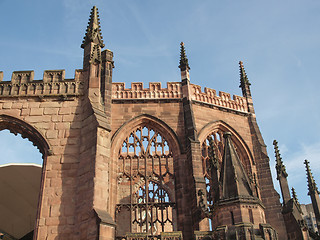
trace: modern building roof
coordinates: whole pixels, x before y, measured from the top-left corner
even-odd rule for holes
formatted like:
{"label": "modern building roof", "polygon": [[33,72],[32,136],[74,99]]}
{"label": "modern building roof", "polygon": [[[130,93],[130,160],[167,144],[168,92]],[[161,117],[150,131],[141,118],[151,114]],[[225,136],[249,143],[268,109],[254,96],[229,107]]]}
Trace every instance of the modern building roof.
{"label": "modern building roof", "polygon": [[0,232],[3,232],[15,238],[19,239],[33,230],[35,224],[39,194],[41,177],[42,166],[35,164],[7,164],[5,165],[0,165],[0,218]]}

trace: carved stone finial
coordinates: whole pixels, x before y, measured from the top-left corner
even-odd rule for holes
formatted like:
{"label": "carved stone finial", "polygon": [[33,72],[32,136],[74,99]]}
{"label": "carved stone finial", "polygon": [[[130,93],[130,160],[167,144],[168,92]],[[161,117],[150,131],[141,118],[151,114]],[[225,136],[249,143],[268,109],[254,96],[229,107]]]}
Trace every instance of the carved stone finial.
{"label": "carved stone finial", "polygon": [[242,87],[241,88],[245,86],[243,85],[249,85],[249,86],[251,85],[249,81],[243,65],[243,62],[241,61],[239,61],[240,71],[240,86],[238,87]]}
{"label": "carved stone finial", "polygon": [[185,50],[184,44],[182,41],[180,44],[181,48],[180,46],[180,60],[179,64],[180,63],[179,67],[181,70],[182,71],[189,70],[190,68],[188,62],[188,61]]}
{"label": "carved stone finial", "polygon": [[283,163],[278,147],[278,143],[275,139],[273,142],[275,152],[276,162],[277,177],[278,181],[282,175],[283,177],[287,178],[288,174],[287,175],[286,169]]}
{"label": "carved stone finial", "polygon": [[91,11],[91,12],[87,28],[86,33],[84,37],[84,39],[82,43],[81,48],[83,48],[88,44],[91,42],[92,42],[98,45],[102,48],[105,46],[103,42],[101,32],[99,18],[98,12],[98,8],[95,6],[94,6]]}
{"label": "carved stone finial", "polygon": [[292,190],[292,196],[294,200],[298,202],[297,196],[294,188],[292,186],[291,192]]}
{"label": "carved stone finial", "polygon": [[292,197],[294,202],[296,203],[299,210],[301,213],[301,206],[298,200],[297,195],[294,188],[292,186],[291,192],[292,190]]}
{"label": "carved stone finial", "polygon": [[[241,89],[244,97],[248,97],[251,98],[251,94],[250,85],[251,85],[249,81],[246,73],[244,69],[243,62],[241,61],[239,62],[240,68],[240,86],[239,86]],[[253,107],[252,110],[254,113]]]}
{"label": "carved stone finial", "polygon": [[308,191],[309,189],[308,195],[315,194],[319,194],[319,192],[315,181],[313,177],[312,173],[310,169],[308,160],[305,160],[304,163],[306,166],[307,175],[308,185]]}

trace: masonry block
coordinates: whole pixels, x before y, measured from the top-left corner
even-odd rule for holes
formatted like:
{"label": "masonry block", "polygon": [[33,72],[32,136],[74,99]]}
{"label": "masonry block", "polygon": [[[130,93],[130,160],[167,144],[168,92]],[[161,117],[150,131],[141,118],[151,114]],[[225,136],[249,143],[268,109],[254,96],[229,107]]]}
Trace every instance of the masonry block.
{"label": "masonry block", "polygon": [[34,71],[15,71],[12,73],[11,82],[12,83],[18,84],[23,83],[32,82],[34,78]]}
{"label": "masonry block", "polygon": [[45,70],[43,76],[43,81],[46,82],[52,82],[63,81],[65,78],[65,70]]}

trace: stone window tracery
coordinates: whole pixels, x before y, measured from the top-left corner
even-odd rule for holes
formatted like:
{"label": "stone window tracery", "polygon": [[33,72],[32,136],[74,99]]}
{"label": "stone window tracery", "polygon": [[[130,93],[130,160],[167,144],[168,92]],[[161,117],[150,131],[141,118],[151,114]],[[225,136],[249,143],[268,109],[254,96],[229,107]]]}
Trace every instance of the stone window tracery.
{"label": "stone window tracery", "polygon": [[150,236],[158,236],[162,232],[169,232],[174,231],[176,219],[174,181],[173,156],[169,145],[166,139],[154,128],[144,125],[138,127],[125,138],[119,151],[118,166],[118,202],[116,211],[117,231],[118,238],[124,236],[128,233],[144,233]]}
{"label": "stone window tracery", "polygon": [[209,208],[213,206],[216,199],[215,198],[216,194],[219,175],[218,174],[219,169],[222,162],[224,144],[222,140],[223,138],[223,133],[221,130],[217,130],[208,135],[208,137],[202,142],[202,160],[203,172],[206,184],[206,189],[207,203]]}

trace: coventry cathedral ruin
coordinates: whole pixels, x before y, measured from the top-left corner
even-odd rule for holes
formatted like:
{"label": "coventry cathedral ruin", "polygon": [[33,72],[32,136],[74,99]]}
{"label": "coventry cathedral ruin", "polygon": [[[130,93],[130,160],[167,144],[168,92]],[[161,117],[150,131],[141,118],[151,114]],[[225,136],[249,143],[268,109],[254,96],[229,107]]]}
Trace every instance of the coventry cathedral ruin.
{"label": "coventry cathedral ruin", "polygon": [[[219,92],[193,84],[189,77],[189,67],[185,46],[181,42],[179,67],[182,78],[165,86],[151,81],[147,87],[137,81],[126,87],[124,83],[113,82],[112,75],[114,64],[112,51],[104,49],[97,8],[93,6],[83,42],[83,69],[76,70],[74,79],[66,79],[64,70],[44,70],[43,80],[34,80],[34,71],[14,71],[10,81],[2,81],[4,73],[0,72],[0,130],[6,129],[29,140],[39,149],[43,157],[39,196],[35,204],[34,225],[28,231],[16,235],[10,225],[11,216],[0,217],[0,229],[3,239],[68,240],[143,240],[148,239],[177,240],[224,239],[253,240],[318,239],[318,234],[309,231],[301,216],[301,210],[295,194],[291,194],[288,186],[286,169],[282,161],[276,141],[274,143],[277,167],[277,177],[281,185],[282,201],[274,188],[266,147],[258,127],[248,77],[240,61],[240,86],[243,96],[232,96],[225,92]],[[309,184],[309,189],[318,223],[320,202],[317,188],[307,161],[306,162]]]}

